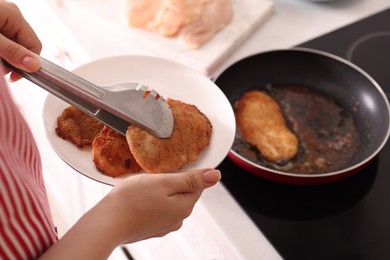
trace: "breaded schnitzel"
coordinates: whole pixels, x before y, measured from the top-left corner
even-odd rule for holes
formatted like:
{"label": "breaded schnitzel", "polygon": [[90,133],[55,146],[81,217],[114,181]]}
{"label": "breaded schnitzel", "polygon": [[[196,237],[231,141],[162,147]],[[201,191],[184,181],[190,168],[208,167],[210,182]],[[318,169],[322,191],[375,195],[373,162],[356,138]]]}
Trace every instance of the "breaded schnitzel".
{"label": "breaded schnitzel", "polygon": [[75,107],[69,105],[62,113],[57,119],[57,126],[55,130],[58,136],[62,137],[64,139],[68,140],[73,143],[79,147],[92,144],[93,139],[98,135],[103,128],[104,124],[93,118],[84,113]]}
{"label": "breaded schnitzel", "polygon": [[174,117],[174,126],[172,134],[169,138],[163,139],[158,138],[132,124],[127,130],[126,137],[131,151],[138,163],[146,171],[152,173],[176,171],[181,168],[187,163],[195,160],[199,155],[209,144],[212,132],[212,126],[209,120],[196,106],[184,103],[180,101],[167,98],[167,102],[170,106]]}
{"label": "breaded schnitzel", "polygon": [[298,139],[287,127],[279,104],[270,96],[262,91],[256,90],[252,90],[244,93],[235,105],[235,111],[237,126],[242,137],[250,144],[256,147],[264,158],[269,161],[274,163],[288,161],[292,159],[298,152]]}
{"label": "breaded schnitzel", "polygon": [[141,168],[135,160],[131,153],[125,137],[121,134],[110,128],[105,125],[101,132],[94,140],[92,144],[93,150],[93,161],[97,169],[104,174],[113,177],[115,177],[129,173],[135,173],[141,170]]}

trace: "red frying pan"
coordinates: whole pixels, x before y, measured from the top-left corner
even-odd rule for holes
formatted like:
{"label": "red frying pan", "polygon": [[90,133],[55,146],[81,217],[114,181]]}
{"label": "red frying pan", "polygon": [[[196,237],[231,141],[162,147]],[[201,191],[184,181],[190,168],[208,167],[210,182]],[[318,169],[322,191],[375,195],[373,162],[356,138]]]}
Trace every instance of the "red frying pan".
{"label": "red frying pan", "polygon": [[[228,155],[232,160],[244,169],[254,174],[267,179],[283,183],[308,185],[328,183],[345,178],[357,172],[369,164],[381,150],[389,138],[390,113],[389,102],[381,87],[364,71],[350,62],[331,54],[315,50],[299,48],[276,50],[257,54],[243,59],[230,66],[217,77],[215,82],[222,90],[230,101],[233,108],[239,98],[247,91],[255,89],[264,91],[268,93],[281,103],[287,123],[300,139],[299,153],[289,162],[289,166],[272,164],[264,160],[259,151],[245,143],[238,130],[235,141]],[[332,131],[326,128],[328,122],[332,123],[335,117],[342,117],[346,115],[351,118],[358,134],[355,150],[346,161],[335,168],[330,167],[328,171],[303,173],[290,166],[306,163],[308,152],[302,136],[307,127],[317,127],[316,132],[321,139],[321,132]],[[292,109],[304,111],[304,104],[309,103],[307,110],[320,113],[311,118],[312,122],[301,123],[301,127],[294,129],[294,123],[289,120],[290,115],[286,108],[291,100],[285,94],[286,89],[290,90],[296,88],[313,93],[302,98],[301,102],[294,101],[290,105]],[[334,110],[321,107],[314,108],[315,103],[312,99],[319,94],[339,107],[341,112],[337,114]],[[343,156],[348,152],[345,146],[339,146],[339,155]],[[339,159],[336,153],[332,159],[326,159],[330,166]],[[293,113],[294,119],[299,120],[300,113]],[[323,150],[323,156],[327,155],[327,150]],[[335,145],[334,139],[329,145]],[[326,131],[318,129],[323,126]],[[302,121],[309,120],[305,117]],[[316,149],[315,144],[311,149]],[[317,102],[321,106],[322,102]]]}

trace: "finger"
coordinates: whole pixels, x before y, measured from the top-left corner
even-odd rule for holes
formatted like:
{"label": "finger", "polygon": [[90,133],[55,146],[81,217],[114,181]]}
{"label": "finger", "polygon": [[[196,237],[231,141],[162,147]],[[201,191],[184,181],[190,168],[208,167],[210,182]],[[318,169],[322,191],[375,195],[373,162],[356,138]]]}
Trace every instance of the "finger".
{"label": "finger", "polygon": [[203,179],[207,185],[207,187],[205,188],[215,185],[221,178],[221,172],[218,170],[213,169],[211,170],[205,171],[203,174]]}
{"label": "finger", "polygon": [[10,82],[15,82],[22,78],[23,77],[15,72],[11,72],[9,79]]}
{"label": "finger", "polygon": [[41,53],[42,49],[42,44],[38,37],[35,33],[34,31],[27,22],[25,22],[25,26],[21,28],[21,29],[16,39],[10,38],[11,39],[15,40],[16,42],[22,46],[23,46],[28,50],[38,55]]}
{"label": "finger", "polygon": [[221,176],[220,171],[213,169],[200,169],[198,170],[194,170],[172,175],[172,183],[173,187],[172,192],[175,193],[191,193],[201,191],[206,188],[210,187],[216,184],[220,180]]}
{"label": "finger", "polygon": [[0,17],[0,24],[1,34],[7,38],[23,46],[29,50],[37,54],[41,53],[42,45],[34,30],[30,25],[25,19],[16,4],[11,2],[3,2],[2,5],[3,11]]}
{"label": "finger", "polygon": [[9,63],[15,67],[28,72],[34,72],[38,70],[40,66],[40,62],[38,56],[34,53],[26,48],[0,34],[0,56]]}

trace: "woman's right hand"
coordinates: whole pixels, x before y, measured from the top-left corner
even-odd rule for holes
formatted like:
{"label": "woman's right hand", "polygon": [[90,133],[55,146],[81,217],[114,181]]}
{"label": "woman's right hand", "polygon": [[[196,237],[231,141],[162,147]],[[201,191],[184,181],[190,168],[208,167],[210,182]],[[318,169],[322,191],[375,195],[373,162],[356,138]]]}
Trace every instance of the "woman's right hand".
{"label": "woman's right hand", "polygon": [[[4,0],[0,0],[0,57],[12,65],[22,70],[29,72],[34,72],[38,70],[40,66],[40,63],[38,55],[41,51],[42,45],[36,34],[28,23],[24,18],[18,7],[13,3]],[[10,74],[10,81],[15,81],[21,78],[21,76],[13,72]],[[7,74],[9,69],[4,69]]]}
{"label": "woman's right hand", "polygon": [[203,190],[216,184],[221,178],[220,171],[212,169],[204,169],[200,170],[193,170],[180,173],[148,174],[140,174],[126,178],[116,186],[94,207],[89,211],[52,247],[43,255],[41,259],[106,259],[117,246],[121,244],[134,242],[153,237],[163,236],[180,228],[184,219],[190,215]]}
{"label": "woman's right hand", "polygon": [[180,228],[184,219],[190,215],[194,206],[204,189],[212,186],[218,182],[221,176],[219,171],[212,169],[205,169],[203,170],[194,170],[181,173],[161,174],[141,174],[127,179],[114,188],[108,195],[103,203],[110,205],[112,215],[109,219],[116,219],[113,228],[116,228],[120,235],[118,243],[129,243],[153,237],[163,236],[170,232]]}

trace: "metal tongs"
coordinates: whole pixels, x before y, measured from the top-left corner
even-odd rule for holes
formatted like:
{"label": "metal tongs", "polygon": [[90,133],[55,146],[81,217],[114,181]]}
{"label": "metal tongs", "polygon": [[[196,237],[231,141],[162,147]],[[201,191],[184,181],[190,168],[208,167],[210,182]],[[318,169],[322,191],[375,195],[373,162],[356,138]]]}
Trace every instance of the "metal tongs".
{"label": "metal tongs", "polygon": [[144,129],[159,138],[167,138],[171,135],[173,128],[173,117],[171,109],[162,96],[155,91],[139,83],[123,83],[105,87],[100,87],[53,63],[41,57],[40,56],[41,65],[40,69],[34,73],[29,73],[21,70],[11,65],[3,59],[3,64],[10,69],[68,103],[76,107],[85,113],[93,117],[124,135],[129,125],[134,124]]}

